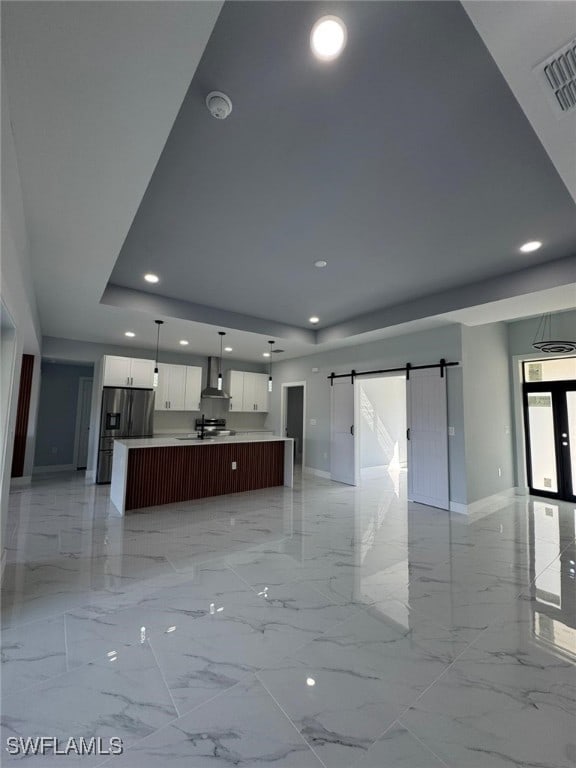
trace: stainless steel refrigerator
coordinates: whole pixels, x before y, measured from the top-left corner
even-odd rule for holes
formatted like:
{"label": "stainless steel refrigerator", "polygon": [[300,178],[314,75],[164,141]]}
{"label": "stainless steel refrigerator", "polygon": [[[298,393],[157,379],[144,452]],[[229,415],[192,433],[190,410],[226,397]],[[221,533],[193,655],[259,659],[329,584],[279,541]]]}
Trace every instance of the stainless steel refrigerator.
{"label": "stainless steel refrigerator", "polygon": [[145,389],[104,387],[102,397],[102,403],[99,440],[99,446],[96,483],[111,483],[113,447],[114,439],[149,437],[153,436],[154,396],[154,389]]}

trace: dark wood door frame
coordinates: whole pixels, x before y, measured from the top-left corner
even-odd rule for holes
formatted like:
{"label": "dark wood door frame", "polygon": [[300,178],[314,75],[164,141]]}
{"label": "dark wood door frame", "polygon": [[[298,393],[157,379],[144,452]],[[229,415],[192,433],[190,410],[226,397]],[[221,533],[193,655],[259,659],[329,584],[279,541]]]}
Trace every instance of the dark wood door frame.
{"label": "dark wood door frame", "polygon": [[14,444],[11,477],[23,477],[29,417],[31,395],[34,365],[34,355],[23,354],[22,360],[18,400],[14,440]]}

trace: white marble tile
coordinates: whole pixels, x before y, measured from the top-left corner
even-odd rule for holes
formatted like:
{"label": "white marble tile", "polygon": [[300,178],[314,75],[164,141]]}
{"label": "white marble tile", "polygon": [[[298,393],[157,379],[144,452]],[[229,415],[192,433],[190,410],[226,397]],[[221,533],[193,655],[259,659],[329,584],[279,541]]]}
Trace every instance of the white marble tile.
{"label": "white marble tile", "polygon": [[355,768],[447,768],[446,764],[435,755],[421,742],[403,726],[395,724],[369,748],[363,758],[355,764]]}
{"label": "white marble tile", "polygon": [[[111,507],[107,487],[86,486],[76,473],[35,479],[31,487],[11,493],[6,533],[8,559],[1,596],[4,654],[3,734],[120,735],[131,748],[122,759],[125,766],[277,765],[334,768],[437,768],[564,767],[576,764],[573,732],[576,606],[572,569],[576,560],[574,507],[513,498],[503,507],[472,520],[405,501],[405,475],[367,478],[362,487],[352,488],[314,477],[298,478],[294,489],[277,488],[149,509],[120,519]],[[100,758],[70,758],[65,766],[101,764]],[[41,759],[60,768],[62,757]]]}
{"label": "white marble tile", "polygon": [[20,627],[3,630],[0,635],[2,664],[0,672],[1,688],[3,696],[12,691],[20,691],[32,687],[61,674],[67,670],[65,632],[63,615],[55,618],[36,622]]}
{"label": "white marble tile", "polygon": [[124,768],[157,768],[161,765],[173,768],[203,768],[239,766],[246,768],[269,765],[278,768],[322,768],[322,764],[301,738],[290,722],[259,683],[253,679],[245,683],[241,683],[202,707],[186,715],[137,744],[119,759],[113,758],[106,764]]}
{"label": "white marble tile", "polygon": [[[69,737],[89,737],[95,735],[105,738],[113,736],[121,738],[126,746],[150,734],[175,718],[177,713],[150,648],[145,645],[118,649],[116,658],[106,655],[76,670],[66,673],[28,691],[9,694],[3,698],[2,721],[3,735],[32,736],[51,735],[66,741]],[[34,764],[35,757],[31,756],[24,762]],[[12,761],[5,757],[7,763]]]}

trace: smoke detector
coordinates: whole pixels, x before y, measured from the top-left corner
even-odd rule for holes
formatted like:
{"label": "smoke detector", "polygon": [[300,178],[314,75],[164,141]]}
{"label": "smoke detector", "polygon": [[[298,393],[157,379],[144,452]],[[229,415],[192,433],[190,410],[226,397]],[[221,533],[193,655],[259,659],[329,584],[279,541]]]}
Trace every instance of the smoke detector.
{"label": "smoke detector", "polygon": [[227,118],[230,114],[232,110],[232,103],[229,97],[224,93],[217,91],[211,91],[206,98],[206,106],[214,118],[222,120]]}

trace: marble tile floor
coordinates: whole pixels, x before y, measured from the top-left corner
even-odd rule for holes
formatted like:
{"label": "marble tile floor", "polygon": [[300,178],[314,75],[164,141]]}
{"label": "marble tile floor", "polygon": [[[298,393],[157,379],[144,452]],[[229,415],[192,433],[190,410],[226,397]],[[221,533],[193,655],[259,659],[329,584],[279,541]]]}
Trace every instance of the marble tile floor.
{"label": "marble tile floor", "polygon": [[[277,488],[149,509],[121,518],[110,504],[108,488],[86,484],[78,473],[46,476],[11,494],[7,535],[8,558],[2,585],[2,764],[190,768],[217,766],[331,768],[573,768],[576,764],[576,535],[574,506],[515,496],[497,510],[476,520],[407,502],[404,472],[369,477],[356,489],[313,477],[299,478],[294,489]],[[125,749],[121,756],[8,755],[5,738],[43,736],[60,738],[119,737]]]}

